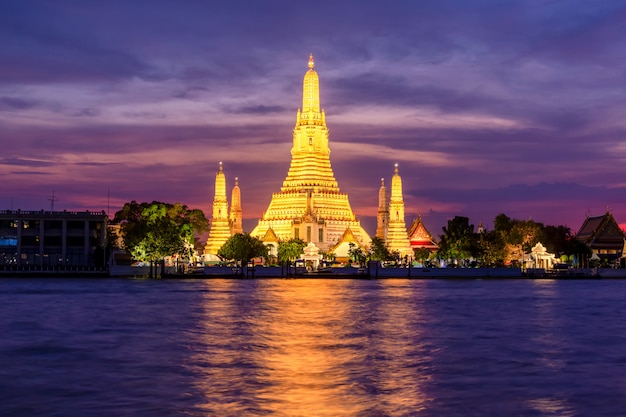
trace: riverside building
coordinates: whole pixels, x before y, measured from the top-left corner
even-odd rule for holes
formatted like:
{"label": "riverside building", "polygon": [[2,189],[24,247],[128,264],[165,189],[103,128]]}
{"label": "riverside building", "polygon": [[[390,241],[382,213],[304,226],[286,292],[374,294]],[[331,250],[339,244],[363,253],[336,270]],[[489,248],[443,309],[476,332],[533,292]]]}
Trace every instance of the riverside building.
{"label": "riverside building", "polygon": [[626,246],[626,236],[613,216],[612,212],[607,209],[605,214],[597,216],[587,216],[576,235],[576,239],[588,246],[592,252],[596,259],[605,259],[612,262],[624,257],[623,251]]}
{"label": "riverside building", "polygon": [[10,210],[0,211],[0,266],[7,268],[32,269],[32,270],[62,267],[93,267],[102,268],[106,267],[104,252],[106,241],[107,217],[105,212],[32,211]]}

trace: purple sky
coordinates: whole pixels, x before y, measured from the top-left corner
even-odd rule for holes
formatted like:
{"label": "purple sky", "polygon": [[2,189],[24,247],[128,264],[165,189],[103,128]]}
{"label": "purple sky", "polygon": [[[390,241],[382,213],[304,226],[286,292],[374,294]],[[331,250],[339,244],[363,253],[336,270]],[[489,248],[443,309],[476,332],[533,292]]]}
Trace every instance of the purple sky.
{"label": "purple sky", "polygon": [[446,220],[461,214],[491,229],[496,214],[570,227],[576,232],[587,214],[599,215],[609,208],[619,222],[626,225],[626,0],[562,1],[439,0],[435,2],[338,0],[314,2],[278,1],[4,1],[0,6],[0,174],[0,209],[50,210],[49,196],[56,194],[55,210],[118,210],[127,200],[181,202],[211,215],[215,171],[223,160],[229,190],[239,176],[246,230],[250,231],[285,178],[289,166],[292,135],[309,53],[314,53],[330,135],[331,161],[341,190],[349,194],[352,208],[370,233],[374,235],[378,190],[382,176],[389,185],[396,161],[403,179],[407,226],[419,212],[430,231],[437,236]]}

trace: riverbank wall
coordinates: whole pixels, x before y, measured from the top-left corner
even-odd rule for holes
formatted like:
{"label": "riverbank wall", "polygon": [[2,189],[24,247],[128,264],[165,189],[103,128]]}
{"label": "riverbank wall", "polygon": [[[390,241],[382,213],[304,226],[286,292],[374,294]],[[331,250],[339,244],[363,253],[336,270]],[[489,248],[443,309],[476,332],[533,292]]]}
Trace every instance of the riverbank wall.
{"label": "riverbank wall", "polygon": [[[367,268],[328,268],[322,271],[308,271],[304,268],[268,267],[240,268],[213,266],[187,270],[183,273],[174,267],[166,267],[163,275],[160,267],[156,269],[157,276],[163,278],[205,279],[216,278],[268,278],[367,279],[407,278],[412,279],[622,279],[626,278],[626,269],[599,268],[573,269],[562,271],[548,271],[541,269],[528,269],[523,271],[518,268],[385,268],[374,266]],[[0,278],[21,277],[25,278],[29,277],[126,278],[146,278],[150,276],[150,268],[146,266],[112,266],[107,270],[92,268],[16,268],[0,268]]]}

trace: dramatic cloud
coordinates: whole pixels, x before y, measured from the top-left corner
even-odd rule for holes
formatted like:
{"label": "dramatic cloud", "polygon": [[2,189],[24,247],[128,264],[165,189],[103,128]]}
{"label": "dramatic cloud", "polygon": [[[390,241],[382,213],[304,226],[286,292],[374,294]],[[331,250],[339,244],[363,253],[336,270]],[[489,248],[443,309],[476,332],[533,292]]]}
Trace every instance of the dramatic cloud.
{"label": "dramatic cloud", "polygon": [[585,215],[612,210],[620,223],[626,221],[626,93],[626,5],[620,0],[551,2],[492,0],[382,3],[344,0],[311,4],[284,0],[219,2],[117,1],[99,3],[65,0],[17,2],[4,5],[0,20],[0,145],[3,151],[0,160],[0,204],[8,208],[47,209],[52,191],[59,199],[56,209],[117,211],[126,201],[176,200],[204,210],[210,216],[214,177],[219,161],[223,161],[229,188],[239,176],[246,228],[250,230],[267,206],[272,192],[278,191],[289,167],[291,139],[309,53],[314,53],[330,137],[331,161],[341,189],[350,195],[351,206],[373,234],[380,178],[390,179],[394,164],[398,162],[405,189],[407,223],[419,213],[434,234],[454,215],[463,215],[488,227],[497,213],[578,228]]}

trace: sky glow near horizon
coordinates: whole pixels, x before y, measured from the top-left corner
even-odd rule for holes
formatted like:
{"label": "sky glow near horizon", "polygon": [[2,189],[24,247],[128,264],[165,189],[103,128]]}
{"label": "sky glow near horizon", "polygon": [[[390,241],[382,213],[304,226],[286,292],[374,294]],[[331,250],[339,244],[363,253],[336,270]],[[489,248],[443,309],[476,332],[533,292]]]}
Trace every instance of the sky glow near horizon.
{"label": "sky glow near horizon", "polygon": [[56,210],[110,210],[111,215],[129,200],[181,202],[211,215],[215,173],[223,160],[229,196],[236,176],[241,187],[245,230],[250,231],[285,178],[289,166],[292,135],[297,110],[302,104],[302,83],[310,52],[314,55],[330,137],[331,163],[341,190],[349,194],[351,206],[370,234],[374,234],[380,177],[389,185],[396,161],[403,179],[407,226],[419,213],[432,233],[438,235],[446,220],[460,214],[491,229],[496,214],[578,229],[587,214],[600,215],[609,207],[619,223],[626,224],[626,1],[476,1],[402,2],[322,1],[315,7],[289,1],[175,2],[112,1],[105,4],[63,0],[52,3],[43,1],[5,2],[0,6],[0,33],[4,45],[0,52],[0,175],[0,209],[47,210],[54,189]]}

